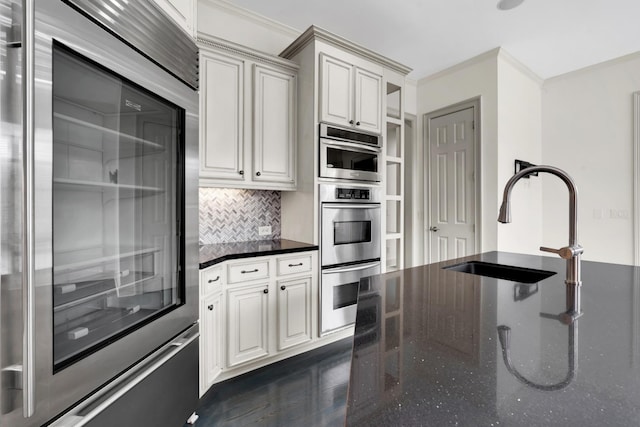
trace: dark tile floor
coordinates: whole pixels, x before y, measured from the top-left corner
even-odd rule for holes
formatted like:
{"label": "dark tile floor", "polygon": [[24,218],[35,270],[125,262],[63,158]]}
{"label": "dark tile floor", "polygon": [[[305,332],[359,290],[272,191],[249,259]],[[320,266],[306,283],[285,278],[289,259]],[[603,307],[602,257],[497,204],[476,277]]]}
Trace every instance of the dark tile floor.
{"label": "dark tile floor", "polygon": [[196,411],[199,417],[195,427],[283,426],[319,427],[324,426],[343,426],[345,418],[348,381],[349,377],[352,345],[352,338],[348,338],[316,350],[285,360],[215,385],[203,396]]}

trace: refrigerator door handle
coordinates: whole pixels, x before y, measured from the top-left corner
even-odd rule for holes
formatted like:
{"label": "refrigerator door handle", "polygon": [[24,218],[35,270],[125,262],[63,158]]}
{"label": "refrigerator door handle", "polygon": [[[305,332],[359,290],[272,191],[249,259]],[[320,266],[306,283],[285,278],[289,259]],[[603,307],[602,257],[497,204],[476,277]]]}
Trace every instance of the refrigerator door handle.
{"label": "refrigerator door handle", "polygon": [[34,63],[35,55],[35,0],[23,0],[22,5],[21,42],[22,50],[22,66],[23,80],[22,84],[23,106],[23,172],[23,260],[23,367],[22,371],[23,393],[23,417],[30,417],[34,414],[35,406],[35,300],[35,259],[34,174],[34,131],[34,111],[35,71]]}

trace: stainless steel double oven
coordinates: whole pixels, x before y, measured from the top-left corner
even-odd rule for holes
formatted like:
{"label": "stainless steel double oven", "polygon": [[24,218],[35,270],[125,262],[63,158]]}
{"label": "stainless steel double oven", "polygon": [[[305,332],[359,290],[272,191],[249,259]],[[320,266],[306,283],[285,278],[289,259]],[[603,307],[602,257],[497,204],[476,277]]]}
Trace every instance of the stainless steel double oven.
{"label": "stainless steel double oven", "polygon": [[195,408],[198,398],[197,144],[198,138],[198,54],[196,45],[149,0],[0,0],[0,83],[1,96],[0,173],[1,195],[0,368],[0,426],[66,425],[181,425]]}
{"label": "stainless steel double oven", "polygon": [[321,236],[321,335],[355,322],[357,297],[361,279],[380,273],[381,229],[381,188],[346,184],[320,184]]}

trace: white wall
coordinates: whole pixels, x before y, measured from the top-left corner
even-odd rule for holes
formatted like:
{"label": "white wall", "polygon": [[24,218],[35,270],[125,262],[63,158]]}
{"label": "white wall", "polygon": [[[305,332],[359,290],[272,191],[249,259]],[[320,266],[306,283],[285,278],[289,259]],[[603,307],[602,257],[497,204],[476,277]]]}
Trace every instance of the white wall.
{"label": "white wall", "polygon": [[[482,239],[480,251],[497,250],[497,171],[495,164],[497,156],[498,124],[497,50],[479,56],[448,70],[418,81],[417,96],[418,134],[424,145],[426,141],[424,134],[424,114],[467,100],[481,96],[481,156],[483,167],[481,177],[481,228]],[[418,177],[422,182],[422,193],[427,197],[424,186],[424,179]],[[428,165],[423,168],[424,173],[428,173]],[[428,218],[428,208],[424,214]],[[426,150],[423,145],[423,154]]]}
{"label": "white wall", "polygon": [[414,80],[407,78],[405,82],[405,89],[404,106],[406,114],[417,115],[417,88],[418,82]]}
{"label": "white wall", "polygon": [[222,0],[198,0],[197,30],[205,34],[214,36],[270,54],[277,55],[301,34],[301,30],[294,29]]}
{"label": "white wall", "polygon": [[[640,53],[547,80],[543,85],[542,104],[542,158],[545,163],[552,164],[566,170],[575,179],[579,192],[578,218],[579,222],[578,239],[585,248],[584,259],[626,264],[633,264],[633,160],[632,93],[640,89]],[[568,201],[566,187],[551,177],[543,181],[543,239],[546,246],[559,247],[568,243]]]}
{"label": "white wall", "polygon": [[[498,58],[498,126],[497,187],[498,203],[501,203],[504,185],[514,173],[514,159],[525,160],[538,165],[541,160],[541,89],[542,81],[501,48]],[[541,179],[533,177],[528,179],[521,179],[515,186],[511,195],[512,220],[510,224],[498,224],[497,248],[502,251],[538,254],[542,241],[542,212]],[[484,167],[491,168],[493,164],[489,158]],[[490,219],[497,221],[497,215]]]}

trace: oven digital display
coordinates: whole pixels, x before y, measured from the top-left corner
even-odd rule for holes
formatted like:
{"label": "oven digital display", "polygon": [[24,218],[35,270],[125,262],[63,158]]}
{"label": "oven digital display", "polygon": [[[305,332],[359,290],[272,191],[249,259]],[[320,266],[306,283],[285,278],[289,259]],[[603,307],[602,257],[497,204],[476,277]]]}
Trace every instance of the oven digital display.
{"label": "oven digital display", "polygon": [[372,238],[372,222],[368,219],[363,221],[336,221],[333,223],[334,227],[334,233],[333,244],[336,245],[367,243],[371,242]]}
{"label": "oven digital display", "polygon": [[349,199],[366,200],[370,200],[370,189],[348,188],[337,188],[335,192],[336,192],[335,199]]}

